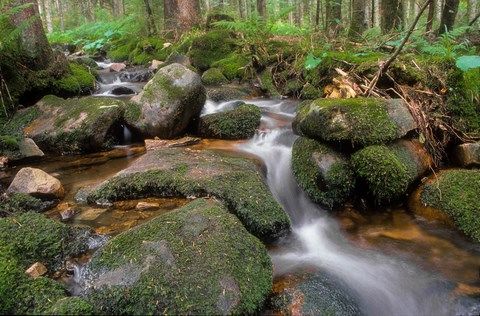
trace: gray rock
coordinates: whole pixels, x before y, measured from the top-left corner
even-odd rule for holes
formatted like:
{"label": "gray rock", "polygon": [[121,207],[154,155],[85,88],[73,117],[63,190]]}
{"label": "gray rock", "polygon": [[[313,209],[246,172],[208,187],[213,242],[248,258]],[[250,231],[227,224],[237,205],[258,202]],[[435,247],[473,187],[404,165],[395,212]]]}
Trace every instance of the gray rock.
{"label": "gray rock", "polygon": [[459,145],[455,148],[454,159],[459,165],[463,167],[476,166],[480,166],[480,142],[473,143],[466,143]]}

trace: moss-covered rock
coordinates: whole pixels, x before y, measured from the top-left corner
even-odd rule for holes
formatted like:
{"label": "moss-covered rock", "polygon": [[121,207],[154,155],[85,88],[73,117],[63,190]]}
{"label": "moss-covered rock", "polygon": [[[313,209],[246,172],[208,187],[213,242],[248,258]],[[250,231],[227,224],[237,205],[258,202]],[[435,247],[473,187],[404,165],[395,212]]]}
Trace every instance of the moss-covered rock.
{"label": "moss-covered rock", "polygon": [[230,31],[214,29],[201,36],[197,37],[192,41],[189,53],[192,65],[201,71],[204,71],[212,67],[213,63],[220,60],[228,57],[232,51],[234,51],[236,47],[235,41],[232,37]]}
{"label": "moss-covered rock", "polygon": [[272,67],[269,67],[264,70],[259,76],[261,90],[262,89],[268,96],[273,97],[280,97],[281,95],[278,91],[274,82],[273,77],[272,71]]}
{"label": "moss-covered rock", "polygon": [[331,142],[350,143],[356,146],[365,146],[384,143],[403,137],[417,126],[406,105],[402,100],[395,99],[387,100],[372,98],[356,98],[354,99],[318,99],[310,103],[306,103],[298,110],[294,123],[294,128],[297,133],[321,141]]}
{"label": "moss-covered rock", "polygon": [[223,154],[206,151],[195,151],[177,148],[170,148],[148,152],[138,159],[129,167],[90,191],[87,195],[88,202],[121,200],[152,196],[214,196],[224,201],[229,210],[237,216],[251,233],[263,240],[273,240],[288,232],[290,225],[289,218],[281,207],[275,200],[265,184],[254,163],[246,159],[230,157]]}
{"label": "moss-covered rock", "polygon": [[476,241],[480,241],[480,218],[479,214],[480,210],[479,191],[480,193],[480,170],[451,169],[453,170],[445,170],[438,173],[427,180],[420,188],[419,198],[424,207],[428,207],[432,208],[438,212],[447,216],[452,219],[457,228]]}
{"label": "moss-covered rock", "polygon": [[20,315],[25,314],[35,314],[33,315],[45,314],[52,306],[56,301],[66,296],[66,290],[62,284],[52,279],[44,277],[40,277],[32,280],[30,279],[23,283],[17,290],[17,299],[19,300],[15,309],[15,313]]}
{"label": "moss-covered rock", "polygon": [[211,68],[209,69],[203,73],[202,78],[202,82],[206,85],[220,85],[228,83],[228,79],[224,76],[221,70],[217,68]]}
{"label": "moss-covered rock", "polygon": [[251,57],[247,55],[240,53],[232,53],[227,57],[212,63],[212,66],[220,69],[227,79],[231,80],[238,79],[242,80],[248,77],[247,73],[248,69],[247,68],[251,62]]}
{"label": "moss-covered rock", "polygon": [[110,314],[253,314],[261,307],[272,286],[272,266],[265,248],[261,242],[246,231],[238,220],[219,203],[212,200],[199,199],[182,208],[159,217],[115,237],[96,253],[87,267],[92,286],[87,298],[99,312]]}
{"label": "moss-covered rock", "polygon": [[[122,120],[124,108],[124,102],[118,99],[98,97],[89,97],[77,99],[64,99],[53,96],[46,96],[34,106],[37,114],[24,129],[24,135],[33,139],[43,151],[62,153],[76,153],[96,151],[110,147],[113,136],[114,129],[119,125]],[[17,112],[16,116],[21,116],[25,114]]]}
{"label": "moss-covered rock", "polygon": [[211,87],[207,88],[207,95],[209,99],[215,102],[227,101],[245,99],[249,94],[249,89],[241,86],[233,85],[225,85],[218,87]]}
{"label": "moss-covered rock", "polygon": [[354,175],[346,158],[327,146],[313,140],[301,137],[296,140],[293,146],[292,153],[292,165],[293,173],[297,180],[300,186],[314,202],[318,203],[330,209],[340,206],[348,199],[354,188],[355,184]]}
{"label": "moss-covered rock", "polygon": [[401,140],[389,146],[381,145],[376,145],[367,147],[353,154],[351,158],[352,165],[355,172],[360,179],[365,182],[369,192],[375,199],[378,203],[386,203],[397,199],[406,193],[409,186],[419,177],[427,171],[431,164],[431,159],[422,145],[417,142]]}
{"label": "moss-covered rock", "polygon": [[19,193],[8,195],[2,196],[0,198],[0,216],[4,216],[32,211],[37,212],[41,212],[48,208],[49,204],[37,198],[31,196],[27,194]]}
{"label": "moss-covered rock", "polygon": [[198,118],[205,102],[206,98],[205,88],[202,84],[200,76],[180,64],[172,64],[160,69],[144,88],[140,94],[132,98],[132,104],[127,108],[126,122],[144,135],[150,137],[170,138],[181,135],[186,129],[192,121]]}
{"label": "moss-covered rock", "polygon": [[308,100],[312,100],[317,99],[323,96],[323,94],[321,90],[315,87],[309,83],[306,83],[302,88],[300,94],[301,99]]}
{"label": "moss-covered rock", "polygon": [[87,95],[92,93],[95,87],[95,77],[90,70],[83,65],[75,62],[69,62],[69,72],[62,77],[57,80],[53,81],[53,94],[64,97],[69,97],[81,95]]}
{"label": "moss-covered rock", "polygon": [[74,316],[89,315],[94,315],[94,310],[93,306],[83,299],[79,297],[66,297],[57,301],[46,313],[50,315],[70,315]]}
{"label": "moss-covered rock", "polygon": [[199,123],[199,134],[203,137],[209,138],[230,139],[246,139],[254,136],[256,129],[260,126],[261,118],[261,111],[257,106],[249,104],[243,104],[231,110],[202,116]]}

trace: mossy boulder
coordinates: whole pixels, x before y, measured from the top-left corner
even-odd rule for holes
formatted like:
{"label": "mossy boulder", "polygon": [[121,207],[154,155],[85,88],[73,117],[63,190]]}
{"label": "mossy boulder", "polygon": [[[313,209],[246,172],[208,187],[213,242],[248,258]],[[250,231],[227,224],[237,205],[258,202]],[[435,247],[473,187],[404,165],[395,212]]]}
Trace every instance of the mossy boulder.
{"label": "mossy boulder", "polygon": [[249,94],[250,89],[242,86],[234,85],[224,85],[217,87],[211,87],[207,88],[207,95],[209,99],[215,102],[227,101],[245,99]]}
{"label": "mossy boulder", "polygon": [[203,137],[209,138],[230,139],[245,139],[253,137],[257,128],[260,126],[261,118],[261,111],[257,106],[249,104],[243,104],[233,109],[223,112],[215,113],[202,116],[199,123],[199,134]]}
{"label": "mossy boulder", "polygon": [[166,214],[134,228],[115,237],[96,253],[87,267],[91,288],[86,298],[100,313],[115,314],[252,314],[259,310],[272,287],[272,266],[264,245],[246,231],[236,217],[230,214],[218,201],[199,199],[179,209]]}
{"label": "mossy boulder", "polygon": [[50,202],[44,202],[41,200],[30,195],[22,193],[17,193],[13,194],[0,196],[0,217],[3,216],[27,212],[31,211],[36,212],[41,212],[45,210],[50,206]]}
{"label": "mossy boulder", "polygon": [[317,99],[322,97],[323,95],[322,91],[311,84],[310,83],[306,83],[302,88],[300,94],[301,99],[308,100],[312,100]]}
{"label": "mossy boulder", "polygon": [[217,68],[211,68],[209,69],[203,73],[202,78],[202,82],[206,85],[220,85],[228,83],[228,79],[224,76],[221,70]]}
{"label": "mossy boulder", "polygon": [[232,51],[236,49],[236,44],[230,32],[226,30],[214,29],[196,38],[192,41],[189,53],[190,60],[193,66],[201,71],[204,71],[212,67],[213,63],[228,57]]}
{"label": "mossy boulder", "polygon": [[53,82],[53,90],[54,94],[64,97],[71,97],[81,95],[86,95],[90,94],[94,91],[95,87],[95,77],[94,73],[85,66],[75,62],[69,62],[69,71],[65,75],[58,79]]}
{"label": "mossy boulder", "polygon": [[[213,196],[223,201],[230,211],[240,219],[249,232],[263,240],[270,241],[284,235],[289,231],[290,225],[289,218],[281,207],[274,199],[254,163],[247,159],[231,157],[218,153],[207,151],[196,151],[180,148],[167,148],[147,152],[130,166],[116,175],[86,192],[87,200],[92,203],[99,201],[113,201],[155,196]],[[86,195],[81,190],[79,195]]]}
{"label": "mossy boulder", "polygon": [[273,79],[272,67],[268,67],[263,71],[259,74],[260,87],[268,96],[273,97],[281,97],[281,95],[277,88]]}
{"label": "mossy boulder", "polygon": [[[32,138],[39,146],[43,150],[48,152],[63,153],[80,153],[98,151],[104,149],[109,148],[114,137],[113,133],[120,124],[122,120],[124,109],[124,102],[118,99],[99,97],[88,97],[77,99],[64,99],[50,95],[45,97],[34,106],[36,113],[35,118],[29,122],[23,130],[25,136]],[[24,115],[24,113],[17,113],[16,116],[20,116]]]}
{"label": "mossy boulder", "polygon": [[398,99],[387,100],[374,98],[357,98],[353,99],[318,99],[309,103],[305,103],[298,111],[293,125],[296,133],[321,141],[335,143],[345,143],[360,147],[388,142],[403,137],[417,126],[405,103]]}
{"label": "mossy boulder", "polygon": [[332,209],[342,205],[350,197],[355,185],[355,181],[354,174],[346,158],[342,155],[329,147],[314,140],[301,137],[295,141],[292,151],[292,165],[293,173],[300,186],[314,202],[318,203],[327,208]]}
{"label": "mossy boulder", "polygon": [[64,297],[56,302],[46,313],[50,315],[73,315],[77,316],[86,315],[94,315],[94,310],[93,306],[83,299],[79,297]]}
{"label": "mossy boulder", "polygon": [[[445,216],[453,222],[457,228],[476,241],[480,241],[480,203],[479,199],[480,185],[480,170],[476,169],[471,170],[461,169],[451,169],[442,171],[429,178],[419,189],[418,197],[421,204],[419,209],[413,209],[411,210],[422,215],[436,213]],[[440,218],[436,215],[435,218]]]}
{"label": "mossy boulder", "polygon": [[417,141],[400,140],[388,146],[382,145],[375,145],[366,147],[354,153],[351,158],[352,165],[356,174],[366,186],[370,195],[379,203],[386,203],[397,200],[405,194],[410,185],[430,168],[431,164],[431,158],[423,146]]}
{"label": "mossy boulder", "polygon": [[242,80],[248,77],[247,72],[247,68],[251,62],[251,57],[242,53],[237,52],[229,54],[229,56],[223,59],[217,61],[212,64],[213,67],[220,69],[223,74],[227,79],[231,80],[238,79]]}
{"label": "mossy boulder", "polygon": [[140,94],[132,98],[132,102],[127,108],[126,121],[143,135],[150,137],[170,138],[181,135],[187,128],[192,121],[198,118],[205,102],[206,98],[205,88],[202,84],[200,76],[180,64],[172,64],[160,69],[148,83]]}

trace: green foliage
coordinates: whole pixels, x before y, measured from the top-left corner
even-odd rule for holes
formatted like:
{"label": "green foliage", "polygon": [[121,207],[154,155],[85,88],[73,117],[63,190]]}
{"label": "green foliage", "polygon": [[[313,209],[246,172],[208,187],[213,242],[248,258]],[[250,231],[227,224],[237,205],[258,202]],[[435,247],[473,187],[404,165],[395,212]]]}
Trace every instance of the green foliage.
{"label": "green foliage", "polygon": [[8,135],[0,135],[0,154],[1,152],[10,151],[14,151],[19,149],[18,139],[15,137]]}
{"label": "green foliage", "polygon": [[446,170],[436,175],[432,182],[426,183],[421,193],[421,201],[426,205],[441,210],[450,216],[461,231],[476,241],[480,241],[480,223],[478,194],[480,191],[480,170]]}
{"label": "green foliage", "polygon": [[193,39],[189,53],[192,65],[199,70],[204,71],[212,67],[213,63],[229,56],[236,47],[236,42],[232,37],[231,33],[225,30],[213,30]]}
{"label": "green foliage", "polygon": [[320,65],[323,59],[323,58],[327,57],[327,53],[325,52],[320,56],[322,57],[316,57],[311,53],[308,54],[305,60],[304,67],[306,70],[310,70],[314,69],[319,65]]}
{"label": "green foliage", "polygon": [[25,281],[26,278],[24,272],[18,262],[14,251],[4,243],[0,242],[0,314],[5,315],[14,313],[17,302],[16,294],[18,285]]}
{"label": "green foliage", "polygon": [[477,68],[480,68],[480,56],[476,55],[472,55],[474,56],[461,56],[456,59],[456,66],[463,71],[466,71]]}
{"label": "green foliage", "polygon": [[19,286],[18,290],[17,299],[19,299],[15,311],[16,314],[33,314],[37,315],[46,313],[56,301],[66,296],[66,290],[62,284],[49,278],[41,277],[36,279],[28,281]]}

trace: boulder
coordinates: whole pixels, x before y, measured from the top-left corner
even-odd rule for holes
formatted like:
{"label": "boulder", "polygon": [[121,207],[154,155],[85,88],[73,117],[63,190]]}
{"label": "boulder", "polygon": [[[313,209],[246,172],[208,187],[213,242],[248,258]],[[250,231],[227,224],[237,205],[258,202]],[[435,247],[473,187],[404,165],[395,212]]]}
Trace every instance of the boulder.
{"label": "boulder", "polygon": [[36,197],[47,198],[62,198],[65,193],[63,186],[59,180],[51,176],[42,170],[28,167],[20,169],[7,190],[7,193],[22,193],[31,195]]}
{"label": "boulder", "polygon": [[337,152],[331,148],[314,140],[301,137],[295,141],[292,151],[292,167],[293,173],[300,186],[313,201],[329,209],[336,208],[344,204],[350,196],[355,186],[355,177],[347,159],[342,154]]}
{"label": "boulder", "polygon": [[246,231],[236,217],[230,214],[220,203],[213,200],[198,199],[179,209],[163,215],[119,235],[108,241],[106,245],[95,253],[86,269],[88,288],[86,298],[95,308],[98,314],[222,314],[253,314],[259,310],[271,289],[272,283],[272,266],[265,247],[261,242]]}
{"label": "boulder", "polygon": [[249,104],[243,104],[231,110],[205,115],[200,118],[198,131],[201,136],[207,138],[230,139],[245,139],[253,137],[261,122],[261,111],[257,106]]}
{"label": "boulder", "polygon": [[214,62],[221,60],[229,56],[235,49],[237,45],[235,40],[232,36],[233,33],[227,30],[219,29],[214,29],[193,39],[190,49],[188,53],[193,66],[201,71],[204,71],[210,68]]}
{"label": "boulder", "polygon": [[136,96],[132,98],[132,102],[127,109],[126,115],[126,119],[129,124],[144,135],[149,137],[172,138],[185,132],[190,123],[194,120],[198,118],[205,102],[206,98],[206,94],[205,89],[202,84],[200,76],[180,64],[172,64],[160,69],[144,88],[142,92]]}
{"label": "boulder", "polygon": [[286,213],[273,197],[265,183],[255,164],[248,159],[232,157],[228,155],[205,150],[197,151],[184,148],[166,148],[149,151],[124,170],[95,187],[82,190],[77,194],[78,198],[86,198],[89,203],[134,199],[147,197],[194,196],[213,196],[225,202],[231,212],[235,214],[243,223],[249,232],[263,240],[270,241],[286,234],[290,227],[290,222]]}
{"label": "boulder", "polygon": [[355,98],[353,99],[319,99],[302,104],[297,113],[293,126],[296,133],[314,139],[325,142],[350,144],[356,147],[360,147],[389,142],[403,137],[410,131],[418,128],[405,102],[399,99]]}
{"label": "boulder", "polygon": [[115,127],[121,123],[124,110],[124,102],[118,99],[101,97],[88,97],[77,99],[64,99],[53,96],[46,96],[34,106],[35,117],[23,130],[25,136],[32,138],[44,151],[59,153],[78,153],[98,151],[109,147],[112,139]]}
{"label": "boulder", "polygon": [[116,87],[115,87],[109,92],[113,95],[130,95],[135,94],[135,91],[128,87],[122,86],[118,86]]}
{"label": "boulder", "polygon": [[206,85],[220,85],[228,83],[228,79],[224,76],[221,70],[217,68],[210,68],[202,74],[202,82]]}
{"label": "boulder", "polygon": [[245,99],[248,95],[248,90],[242,87],[233,85],[224,85],[219,87],[209,87],[207,90],[208,99],[209,99],[215,102],[229,101],[234,100]]}
{"label": "boulder", "polygon": [[43,157],[45,153],[43,153],[32,139],[28,138],[23,138],[9,135],[5,135],[0,137],[0,153],[4,155],[7,160],[6,162],[11,161],[16,161],[24,159]]}
{"label": "boulder", "polygon": [[109,66],[109,70],[112,72],[121,72],[121,71],[126,69],[126,64],[124,63],[113,63]]}
{"label": "boulder", "polygon": [[37,146],[33,139],[29,138],[23,138],[19,143],[19,152],[21,159],[25,158],[42,157],[45,155],[41,149]]}
{"label": "boulder", "polygon": [[413,212],[430,220],[439,220],[444,223],[455,225],[457,228],[476,241],[480,241],[480,202],[479,198],[480,186],[480,170],[476,169],[471,170],[463,169],[452,169],[441,171],[431,177],[421,185],[413,196],[410,205]]}
{"label": "boulder", "polygon": [[459,145],[455,148],[454,158],[458,165],[463,167],[476,166],[480,166],[480,142],[473,143],[466,143]]}
{"label": "boulder", "polygon": [[356,174],[366,186],[368,192],[378,203],[390,202],[398,199],[404,195],[411,184],[428,171],[432,163],[431,157],[423,146],[418,141],[408,140],[400,140],[388,146],[382,145],[375,145],[366,147],[354,153],[351,158],[351,163]]}
{"label": "boulder", "polygon": [[188,68],[191,67],[191,62],[189,57],[185,55],[177,53],[178,52],[172,52],[168,57],[165,63],[166,64],[173,64],[175,63],[180,64]]}

